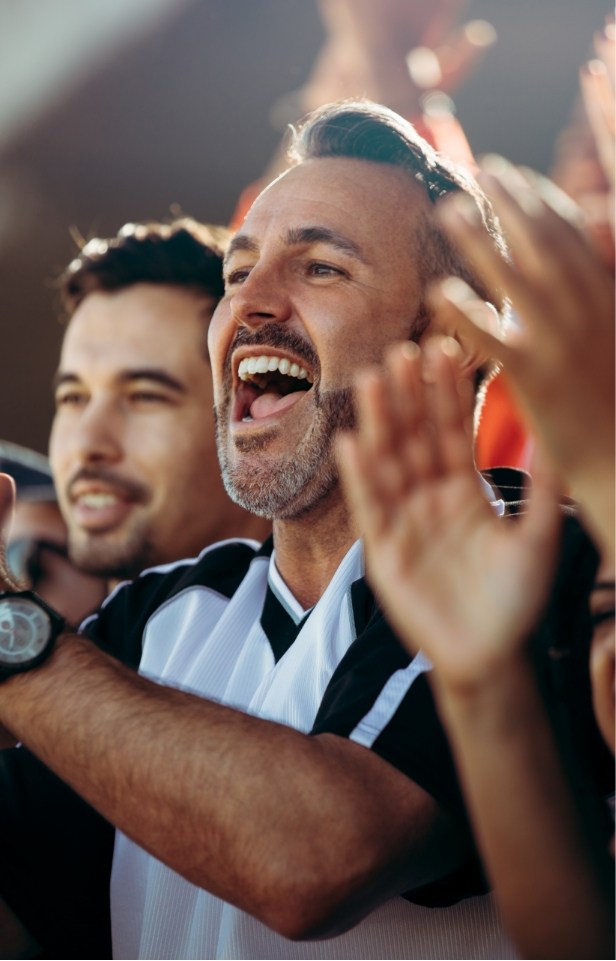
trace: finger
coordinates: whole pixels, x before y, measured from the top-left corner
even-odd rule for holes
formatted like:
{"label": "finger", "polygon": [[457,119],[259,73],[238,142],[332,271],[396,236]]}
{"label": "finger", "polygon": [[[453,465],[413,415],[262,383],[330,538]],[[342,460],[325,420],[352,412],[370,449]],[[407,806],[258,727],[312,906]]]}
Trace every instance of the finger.
{"label": "finger", "polygon": [[580,69],[580,85],[586,113],[591,127],[602,168],[609,185],[614,189],[615,172],[614,119],[614,93],[605,64],[600,60],[593,60]]}
{"label": "finger", "polygon": [[389,392],[392,429],[395,439],[395,454],[403,481],[403,489],[408,490],[414,481],[414,471],[412,459],[408,457],[409,448],[412,444],[424,416],[421,377],[421,352],[416,343],[407,342],[393,345],[385,353],[385,367]]}
{"label": "finger", "polygon": [[390,395],[390,407],[396,430],[398,442],[402,442],[413,434],[425,415],[422,378],[422,354],[417,344],[412,341],[394,345],[387,350],[385,359]]}
{"label": "finger", "polygon": [[[551,179],[541,174],[532,168],[525,166],[520,166],[517,170],[527,183],[540,197],[543,201],[554,213],[572,226],[574,232],[573,236],[579,238],[585,226],[585,219],[582,210],[572,198]],[[479,177],[483,178],[483,173],[479,173]]]}
{"label": "finger", "polygon": [[461,347],[452,337],[429,342],[426,349],[432,359],[434,374],[434,383],[431,398],[432,419],[438,446],[441,470],[448,473],[462,471],[475,475],[472,436],[472,420],[474,401],[474,390],[469,378],[462,374],[462,364],[463,356]]}
{"label": "finger", "polygon": [[363,449],[373,457],[378,457],[389,453],[394,447],[392,414],[390,396],[387,386],[385,373],[374,368],[370,368],[358,372],[355,378],[354,394],[358,431]]}
{"label": "finger", "polygon": [[395,403],[388,380],[388,372],[385,368],[381,371],[370,369],[357,374],[355,391],[357,415],[357,442],[363,459],[371,464],[380,486],[390,497],[394,498],[407,487],[404,465],[398,454],[401,439],[399,426],[396,416]]}
{"label": "finger", "polygon": [[453,332],[462,339],[475,346],[476,350],[486,356],[504,363],[509,363],[510,357],[524,339],[518,329],[500,330],[495,327],[492,307],[484,302],[465,281],[457,277],[450,277],[437,282],[429,289],[427,297],[438,327]]}
{"label": "finger", "polygon": [[14,479],[9,475],[4,473],[0,473],[0,531],[3,537],[6,537],[11,524],[16,496],[16,489]]}
{"label": "finger", "polygon": [[[563,240],[563,234],[569,241],[573,235],[579,243],[579,231],[574,233],[564,226],[564,217],[558,215],[545,201],[541,193],[526,180],[520,171],[503,158],[492,156],[484,160],[477,181],[491,201],[506,236],[517,271],[523,274],[527,280],[539,286],[543,284],[548,268],[558,271],[558,279],[568,283],[567,260],[568,246]],[[558,246],[558,255],[553,258],[550,242],[555,227],[559,227]]]}
{"label": "finger", "polygon": [[616,84],[616,26],[614,22],[614,15],[612,14],[606,21],[605,26],[600,30],[596,31],[594,38],[594,46],[597,56],[606,66],[608,77],[613,90]]}
{"label": "finger", "polygon": [[406,489],[435,477],[440,472],[440,460],[430,410],[430,396],[434,389],[430,363],[427,353],[414,346],[405,345],[390,354],[391,383],[396,385],[400,406],[399,414],[401,427],[398,451],[404,466],[406,481]]}
{"label": "finger", "polygon": [[513,298],[517,276],[516,269],[511,261],[506,259],[501,251],[497,249],[484,224],[475,205],[466,195],[455,194],[439,202],[436,208],[436,215],[443,230],[458,248],[483,282],[492,303],[501,303],[504,293]]}
{"label": "finger", "polygon": [[[439,206],[437,213],[444,229],[463,252],[491,291],[505,290],[519,316],[523,318],[533,333],[533,340],[553,336],[556,323],[561,324],[565,313],[571,313],[571,283],[563,279],[561,271],[557,271],[557,276],[548,270],[546,258],[537,254],[537,260],[528,271],[504,260],[494,247],[475,211],[470,209],[466,198],[454,197]],[[545,271],[541,272],[540,267],[545,261]],[[527,247],[525,257],[528,262],[529,252]],[[522,215],[518,205],[518,221]],[[502,212],[502,203],[498,208],[500,216]],[[531,244],[531,230],[527,240]],[[510,209],[514,202],[510,199],[509,204]]]}
{"label": "finger", "polygon": [[16,489],[14,479],[6,474],[0,472],[0,589],[17,590],[19,587],[9,570],[6,561],[5,551],[6,541],[12,521],[16,496]]}
{"label": "finger", "polygon": [[520,521],[523,526],[526,539],[532,550],[544,557],[546,566],[554,565],[559,544],[562,525],[562,513],[560,507],[560,501],[563,491],[563,481],[546,454],[537,444],[534,451],[530,469],[532,480],[529,493],[527,511]]}
{"label": "finger", "polygon": [[353,524],[358,535],[370,540],[380,536],[387,524],[387,502],[378,483],[378,478],[370,468],[371,462],[361,448],[357,437],[348,432],[341,432],[335,440],[335,451],[343,492],[350,510]]}
{"label": "finger", "polygon": [[490,198],[510,242],[515,269],[508,286],[509,294],[521,313],[538,322],[547,321],[551,316],[560,331],[567,323],[577,325],[580,310],[589,313],[599,311],[613,287],[613,279],[597,256],[577,206],[551,181],[533,171],[519,171],[501,157],[490,161],[486,172],[480,173],[477,179]]}
{"label": "finger", "polygon": [[[510,296],[515,300],[521,291],[521,281],[532,286],[526,289],[538,300],[549,299],[565,315],[570,313],[569,307],[572,297],[591,305],[595,297],[597,259],[586,235],[581,229],[582,223],[577,207],[549,180],[531,171],[525,175],[501,157],[485,159],[477,180],[492,202],[509,242],[517,272],[512,277],[509,288]],[[517,294],[512,284],[519,288]]]}

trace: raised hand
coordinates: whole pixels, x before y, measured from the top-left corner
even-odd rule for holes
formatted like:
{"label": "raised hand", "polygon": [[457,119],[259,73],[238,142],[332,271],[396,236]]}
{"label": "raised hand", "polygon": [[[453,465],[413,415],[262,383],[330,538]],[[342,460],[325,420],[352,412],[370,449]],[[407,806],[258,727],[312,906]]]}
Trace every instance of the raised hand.
{"label": "raised hand", "polygon": [[443,204],[440,211],[441,223],[452,239],[461,246],[487,285],[507,291],[520,322],[519,327],[500,335],[493,331],[488,310],[469,287],[456,278],[440,283],[432,298],[433,308],[470,340],[500,360],[521,406],[525,409],[537,437],[562,475],[573,496],[579,500],[592,533],[609,556],[614,557],[614,277],[568,214],[555,210],[551,188],[537,177],[534,182],[502,160],[495,172],[481,174],[478,179],[492,201],[509,240],[514,260],[508,264],[496,257],[459,197]]}
{"label": "raised hand", "polygon": [[339,438],[339,464],[344,488],[366,550],[367,574],[389,619],[405,645],[414,652],[420,647],[434,663],[436,680],[458,688],[485,682],[524,643],[545,601],[558,542],[559,512],[553,476],[540,471],[527,514],[515,521],[498,518],[474,466],[472,452],[472,387],[460,374],[459,348],[455,340],[430,341],[424,355],[414,343],[393,348],[382,371],[367,371],[358,376],[356,386],[358,432]]}

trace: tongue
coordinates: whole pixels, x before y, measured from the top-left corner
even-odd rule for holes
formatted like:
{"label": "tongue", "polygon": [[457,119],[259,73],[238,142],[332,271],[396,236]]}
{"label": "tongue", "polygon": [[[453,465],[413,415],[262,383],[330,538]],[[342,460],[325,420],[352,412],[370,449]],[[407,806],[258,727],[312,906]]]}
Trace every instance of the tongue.
{"label": "tongue", "polygon": [[292,406],[302,395],[302,391],[292,393],[282,396],[276,393],[264,393],[259,395],[252,403],[250,407],[250,416],[254,419],[259,419],[278,414]]}

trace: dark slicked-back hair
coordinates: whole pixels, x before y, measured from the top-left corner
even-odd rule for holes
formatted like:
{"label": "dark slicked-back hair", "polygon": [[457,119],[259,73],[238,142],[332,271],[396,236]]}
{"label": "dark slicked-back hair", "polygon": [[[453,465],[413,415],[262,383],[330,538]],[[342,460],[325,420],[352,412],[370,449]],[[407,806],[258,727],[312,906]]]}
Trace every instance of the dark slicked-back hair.
{"label": "dark slicked-back hair", "polygon": [[116,236],[108,239],[95,238],[85,243],[79,254],[69,265],[58,281],[63,309],[69,317],[91,292],[111,292],[140,283],[146,283],[178,286],[218,300],[223,294],[222,259],[231,234],[226,228],[201,224],[191,218],[185,217],[167,224],[158,222],[128,223],[121,228]]}
{"label": "dark slicked-back hair", "polygon": [[[289,152],[290,161],[295,164],[318,158],[353,158],[392,166],[406,170],[433,204],[455,192],[463,192],[474,204],[477,214],[500,255],[507,257],[506,245],[490,203],[471,176],[462,168],[439,154],[421,137],[410,123],[386,107],[367,101],[343,101],[323,107],[312,113],[294,130]],[[414,245],[418,252],[420,273],[424,289],[433,280],[450,275],[461,277],[485,300],[494,302],[495,291],[488,291],[461,254],[440,229],[436,219],[421,214],[418,228],[419,234]],[[430,322],[429,308],[424,303],[413,336],[418,339]],[[509,305],[503,293],[496,291],[496,303],[503,326],[508,321]]]}

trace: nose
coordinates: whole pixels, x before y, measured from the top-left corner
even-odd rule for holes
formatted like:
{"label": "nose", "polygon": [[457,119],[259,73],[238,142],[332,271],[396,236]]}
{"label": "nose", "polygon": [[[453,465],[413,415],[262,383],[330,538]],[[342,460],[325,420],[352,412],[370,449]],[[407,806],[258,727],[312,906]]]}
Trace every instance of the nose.
{"label": "nose", "polygon": [[118,463],[123,457],[121,413],[114,404],[101,398],[97,399],[90,397],[81,410],[78,417],[70,419],[70,423],[63,424],[59,417],[52,428],[50,451],[57,458],[62,447],[71,451],[71,459],[80,466],[102,463]]}
{"label": "nose", "polygon": [[234,289],[230,296],[230,307],[232,315],[238,325],[253,329],[257,328],[265,323],[284,322],[290,318],[292,311],[291,304],[282,270],[261,263],[254,266],[241,284]]}
{"label": "nose", "polygon": [[115,404],[101,399],[97,401],[91,400],[85,409],[76,430],[76,438],[79,455],[83,462],[116,462],[122,459],[123,453],[121,416]]}

